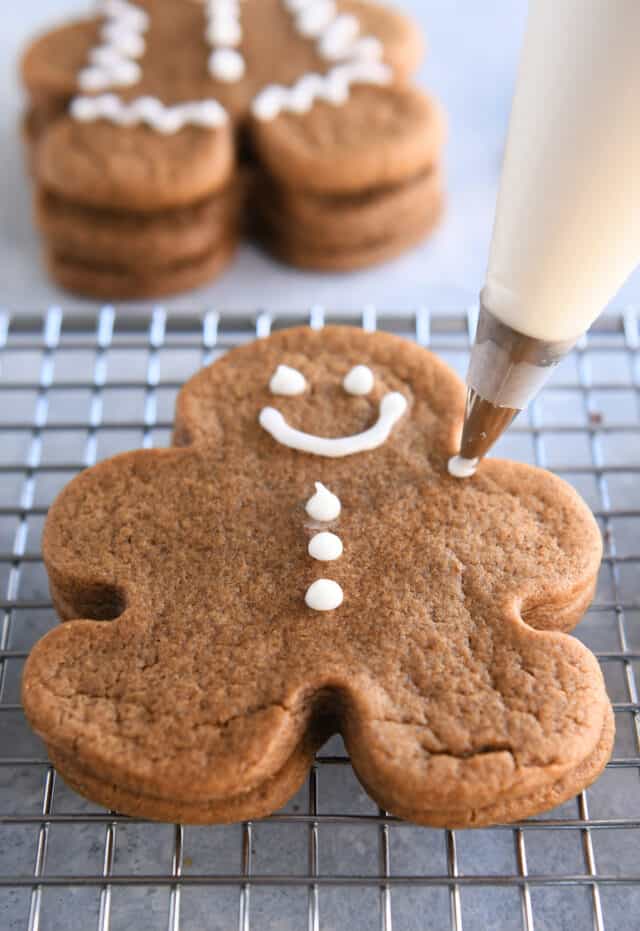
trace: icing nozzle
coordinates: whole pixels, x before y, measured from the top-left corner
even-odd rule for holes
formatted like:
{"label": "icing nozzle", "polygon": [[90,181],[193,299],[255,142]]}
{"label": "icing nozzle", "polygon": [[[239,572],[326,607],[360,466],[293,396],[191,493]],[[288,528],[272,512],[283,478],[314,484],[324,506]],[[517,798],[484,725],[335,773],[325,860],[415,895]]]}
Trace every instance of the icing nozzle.
{"label": "icing nozzle", "polygon": [[460,455],[464,460],[475,460],[476,464],[485,455],[511,423],[520,411],[516,408],[499,406],[484,398],[473,388],[469,387],[467,391],[467,397],[464,422],[461,440]]}
{"label": "icing nozzle", "polygon": [[475,342],[472,350],[467,378],[468,393],[461,442],[460,457],[465,461],[479,461],[487,453],[518,414],[535,396],[546,381],[555,367],[573,347],[575,340],[545,341],[526,335],[499,321],[485,306],[481,305]]}

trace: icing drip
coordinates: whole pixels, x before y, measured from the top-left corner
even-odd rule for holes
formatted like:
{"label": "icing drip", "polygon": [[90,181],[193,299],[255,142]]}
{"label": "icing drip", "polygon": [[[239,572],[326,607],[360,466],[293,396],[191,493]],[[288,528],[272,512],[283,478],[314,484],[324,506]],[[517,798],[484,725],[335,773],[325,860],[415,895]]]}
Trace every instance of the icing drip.
{"label": "icing drip", "polygon": [[137,83],[141,76],[141,69],[136,60],[144,54],[145,48],[144,34],[148,28],[149,18],[145,11],[125,0],[104,0],[99,9],[106,19],[100,31],[101,45],[93,49],[89,55],[89,66],[80,71],[77,79],[80,90],[94,92],[117,86],[129,86]]}
{"label": "icing drip", "polygon": [[314,520],[321,522],[328,522],[337,519],[341,512],[341,503],[338,497],[334,494],[320,482],[315,483],[316,492],[308,501],[305,508],[308,515]]}
{"label": "icing drip", "polygon": [[259,416],[260,425],[278,442],[290,448],[320,456],[333,458],[351,455],[376,448],[384,444],[396,423],[400,420],[407,408],[407,401],[403,395],[396,392],[385,394],[380,403],[379,416],[374,425],[362,433],[338,438],[328,438],[302,432],[289,426],[282,414],[274,408],[268,407],[263,409]]}
{"label": "icing drip", "polygon": [[273,375],[269,383],[269,387],[272,394],[287,396],[293,396],[302,394],[306,390],[307,384],[305,379],[301,372],[295,369],[285,365],[279,365]]}
{"label": "icing drip", "polygon": [[390,67],[378,61],[354,61],[332,67],[326,75],[312,73],[304,76],[290,87],[275,84],[266,86],[254,99],[252,106],[253,115],[260,120],[266,121],[274,119],[284,111],[299,113],[307,113],[318,99],[337,105],[345,103],[348,98],[350,89],[353,84],[364,83],[378,85],[386,85],[391,82],[392,76]]}
{"label": "icing drip", "polygon": [[172,134],[181,130],[187,125],[192,125],[205,128],[215,128],[223,126],[228,120],[227,111],[216,101],[211,99],[170,106],[165,106],[158,98],[148,97],[140,97],[130,103],[125,102],[115,94],[104,94],[96,97],[76,97],[71,104],[70,112],[75,119],[82,122],[89,122],[104,119],[121,126],[130,126],[145,124],[162,134]]}
{"label": "icing drip", "polygon": [[305,601],[308,607],[313,610],[323,612],[335,610],[342,604],[344,596],[343,591],[339,584],[332,580],[326,579],[318,579],[308,589],[305,596]]}
{"label": "icing drip", "polygon": [[319,561],[327,562],[336,560],[343,554],[343,545],[341,539],[336,535],[328,531],[324,531],[314,535],[308,545],[308,552],[311,557]]}
{"label": "icing drip", "polygon": [[373,389],[374,383],[374,374],[367,366],[361,365],[357,365],[348,372],[343,381],[343,386],[345,391],[350,394],[358,396],[362,396],[367,394]]}
{"label": "icing drip", "polygon": [[242,31],[240,13],[240,0],[206,0],[207,10],[207,21],[206,38],[212,50],[208,63],[209,74],[216,79],[228,83],[235,83],[244,76],[246,68],[245,61],[242,55],[237,49],[242,40]]}
{"label": "icing drip", "polygon": [[473,459],[467,459],[458,455],[449,459],[448,466],[448,471],[451,476],[458,478],[467,478],[473,476],[476,472],[479,460],[477,458]]}

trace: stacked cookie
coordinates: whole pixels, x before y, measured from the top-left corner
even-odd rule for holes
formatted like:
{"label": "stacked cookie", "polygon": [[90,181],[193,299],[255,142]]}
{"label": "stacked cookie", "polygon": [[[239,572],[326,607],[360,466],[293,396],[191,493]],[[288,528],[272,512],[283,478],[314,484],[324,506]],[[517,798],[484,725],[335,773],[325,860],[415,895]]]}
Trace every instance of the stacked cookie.
{"label": "stacked cookie", "polygon": [[189,158],[193,172],[184,176],[173,173],[166,157],[166,142],[157,148],[153,131],[141,126],[131,132],[131,149],[116,159],[105,158],[114,129],[107,124],[96,125],[89,142],[80,150],[68,142],[75,128],[72,122],[61,122],[46,137],[37,154],[38,185],[35,198],[35,217],[46,243],[47,258],[52,277],[68,290],[108,298],[132,298],[170,293],[188,289],[216,275],[230,261],[239,238],[242,201],[241,184],[234,171],[234,154],[230,130],[225,126],[213,138],[203,137],[191,127],[173,139]]}
{"label": "stacked cookie", "polygon": [[290,264],[321,270],[348,270],[380,262],[400,253],[423,238],[439,220],[443,206],[441,175],[438,164],[444,137],[444,118],[436,103],[418,90],[362,86],[354,88],[343,108],[349,119],[328,102],[318,101],[307,115],[281,114],[277,120],[266,122],[255,121],[254,134],[260,159],[267,170],[256,193],[259,218],[258,228],[265,246]]}
{"label": "stacked cookie", "polygon": [[[105,298],[153,296],[192,287],[212,277],[229,261],[243,228],[256,228],[265,247],[295,265],[347,270],[389,258],[428,233],[441,212],[442,200],[438,163],[443,137],[443,120],[436,103],[408,83],[421,57],[420,33],[402,14],[365,0],[101,0],[93,17],[53,30],[34,42],[23,56],[22,75],[30,103],[23,125],[35,187],[35,220],[42,234],[51,275],[65,288]],[[243,153],[243,171],[238,168],[238,150]],[[248,178],[257,180],[250,197]]]}

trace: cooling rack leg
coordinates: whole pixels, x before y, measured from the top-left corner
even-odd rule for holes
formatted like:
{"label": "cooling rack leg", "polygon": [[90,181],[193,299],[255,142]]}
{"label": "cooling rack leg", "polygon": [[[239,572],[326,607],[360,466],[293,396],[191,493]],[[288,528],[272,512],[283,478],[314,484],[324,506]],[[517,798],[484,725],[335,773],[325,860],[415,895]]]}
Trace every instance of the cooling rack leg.
{"label": "cooling rack leg", "polygon": [[[309,826],[308,849],[308,864],[310,876],[317,877],[319,868],[319,848],[318,825],[317,821],[312,821]],[[308,931],[319,931],[319,888],[317,884],[313,884],[309,889],[308,906]],[[313,817],[317,816],[318,806],[318,769],[315,764],[310,770],[309,779],[309,814]]]}

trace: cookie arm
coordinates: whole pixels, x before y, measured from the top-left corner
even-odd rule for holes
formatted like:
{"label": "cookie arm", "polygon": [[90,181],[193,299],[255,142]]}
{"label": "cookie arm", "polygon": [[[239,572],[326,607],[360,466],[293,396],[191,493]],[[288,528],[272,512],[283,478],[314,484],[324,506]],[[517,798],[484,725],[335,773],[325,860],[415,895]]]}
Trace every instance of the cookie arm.
{"label": "cookie arm", "polygon": [[[578,623],[593,597],[602,555],[602,538],[598,525],[586,504],[570,485],[543,469],[506,460],[490,459],[481,465],[470,500],[486,509],[486,526],[481,547],[477,546],[478,535],[473,533],[457,547],[460,557],[469,567],[467,583],[479,590],[490,590],[492,599],[513,604],[526,624],[537,629],[569,631]],[[468,513],[470,526],[480,517],[476,514]]]}
{"label": "cookie arm", "polygon": [[49,31],[37,38],[26,48],[20,63],[21,79],[34,104],[38,104],[57,99],[68,100],[77,90],[77,76],[81,69],[86,66],[90,50],[98,44],[99,18],[71,23]]}

